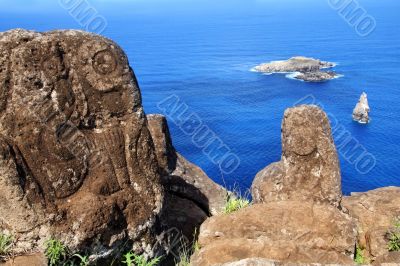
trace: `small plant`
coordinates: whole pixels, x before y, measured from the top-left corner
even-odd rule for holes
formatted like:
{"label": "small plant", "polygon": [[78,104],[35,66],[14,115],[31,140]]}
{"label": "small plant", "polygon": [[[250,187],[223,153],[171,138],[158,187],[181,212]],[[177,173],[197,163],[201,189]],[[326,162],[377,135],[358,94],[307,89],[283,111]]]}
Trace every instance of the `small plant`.
{"label": "small plant", "polygon": [[395,251],[400,251],[400,220],[398,219],[396,219],[394,223],[394,228],[393,230],[389,230],[388,235],[389,233],[389,238],[388,249],[390,252]]}
{"label": "small plant", "polygon": [[142,255],[136,255],[131,251],[124,255],[124,261],[121,262],[129,266],[157,266],[161,259],[162,258],[158,257],[156,258],[150,261],[149,261]]}
{"label": "small plant", "polygon": [[79,266],[88,266],[89,264],[89,260],[88,256],[83,256],[79,254],[75,254],[71,257],[77,257],[75,258],[79,259]]}
{"label": "small plant", "polygon": [[198,228],[195,228],[193,235],[193,240],[191,244],[188,243],[188,239],[186,237],[182,236],[180,240],[180,247],[178,251],[178,257],[176,261],[175,259],[175,266],[190,266],[190,259],[191,255],[197,251],[199,251],[201,247],[200,246],[199,242],[197,241],[198,235]]}
{"label": "small plant", "polygon": [[195,241],[193,245],[193,251],[196,252],[200,250],[201,248],[201,247],[198,241]]}
{"label": "small plant", "polygon": [[63,245],[61,241],[54,239],[50,239],[45,242],[45,254],[49,262],[50,266],[54,266],[60,264],[66,259],[67,253],[67,248]]}
{"label": "small plant", "polygon": [[1,233],[0,234],[0,256],[4,256],[9,254],[12,246],[13,241],[13,237],[10,235],[5,234]]}
{"label": "small plant", "polygon": [[179,255],[178,262],[175,262],[175,265],[178,266],[190,266],[190,258],[189,251],[185,250],[183,252],[182,250],[180,254]]}
{"label": "small plant", "polygon": [[190,257],[193,252],[187,243],[185,243],[181,238],[181,248],[180,246],[178,258],[179,259],[175,260],[175,265],[178,266],[189,266],[190,264]]}
{"label": "small plant", "polygon": [[250,205],[250,201],[247,198],[247,194],[244,196],[240,195],[242,194],[236,190],[235,192],[231,192],[233,193],[227,197],[227,201],[224,208],[223,213],[225,214],[229,214],[239,210],[246,207]]}
{"label": "small plant", "polygon": [[369,260],[368,259],[364,257],[364,250],[359,247],[356,248],[355,256],[354,260],[356,264],[360,265],[364,264],[368,264],[369,262]]}

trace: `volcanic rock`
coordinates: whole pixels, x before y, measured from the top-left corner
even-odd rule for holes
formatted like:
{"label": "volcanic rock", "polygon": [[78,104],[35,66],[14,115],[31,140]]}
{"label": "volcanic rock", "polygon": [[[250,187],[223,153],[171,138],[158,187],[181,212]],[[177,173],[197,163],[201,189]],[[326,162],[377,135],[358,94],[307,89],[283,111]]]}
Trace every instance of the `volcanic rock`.
{"label": "volcanic rock", "polygon": [[361,193],[352,193],[351,196],[343,197],[342,206],[348,210],[350,215],[356,219],[359,234],[358,239],[359,244],[362,248],[366,249],[369,254],[369,258],[373,260],[380,256],[385,256],[388,252],[388,242],[389,240],[388,231],[395,230],[394,225],[400,221],[400,207],[399,203],[400,199],[400,187],[387,187]]}
{"label": "volcanic rock", "polygon": [[283,201],[260,204],[256,204],[229,215],[222,215],[209,218],[201,227],[199,238],[200,249],[192,256],[191,265],[196,266],[220,265],[220,264],[238,261],[249,258],[259,258],[288,263],[297,263],[296,265],[303,263],[312,263],[331,264],[335,263],[352,264],[352,259],[356,237],[355,225],[350,217],[331,205],[300,201]]}
{"label": "volcanic rock", "polygon": [[336,73],[332,71],[327,72],[321,71],[323,69],[335,67],[334,63],[322,61],[317,59],[304,57],[302,56],[296,56],[298,57],[293,57],[287,60],[278,61],[274,61],[267,63],[262,64],[253,68],[254,71],[259,72],[271,74],[274,73],[294,73],[293,77],[300,80],[312,82],[317,82],[326,81],[337,77]]}
{"label": "volcanic rock", "polygon": [[362,124],[366,124],[370,122],[369,114],[370,110],[370,108],[368,102],[367,94],[364,91],[360,97],[360,98],[353,111],[353,120],[358,122]]}
{"label": "volcanic rock", "polygon": [[336,149],[331,134],[331,130],[327,116],[318,106],[297,106],[299,107],[290,108],[285,111],[282,126],[282,158],[280,162],[274,163],[268,166],[257,174],[252,185],[252,192],[253,200],[257,203],[286,200],[310,200],[329,203],[335,206],[339,206],[342,197],[340,169]]}
{"label": "volcanic rock", "polygon": [[151,256],[158,253],[152,228],[162,207],[163,191],[159,169],[153,143],[142,107],[140,91],[136,79],[125,54],[117,44],[103,37],[79,31],[57,31],[42,33],[23,30],[13,30],[0,34],[0,209],[1,231],[9,230],[17,240],[14,252],[23,252],[43,248],[43,242],[50,237],[59,239],[72,250],[87,250],[94,260],[109,256],[119,248],[128,245],[136,252]]}

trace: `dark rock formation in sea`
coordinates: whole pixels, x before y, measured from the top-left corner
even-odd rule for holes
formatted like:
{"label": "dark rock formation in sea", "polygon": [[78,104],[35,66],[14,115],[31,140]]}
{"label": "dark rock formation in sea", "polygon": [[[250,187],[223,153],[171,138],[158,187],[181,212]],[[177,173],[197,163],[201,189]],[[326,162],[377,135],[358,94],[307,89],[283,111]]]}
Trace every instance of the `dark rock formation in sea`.
{"label": "dark rock formation in sea", "polygon": [[140,91],[136,79],[125,54],[117,44],[103,37],[79,31],[56,31],[45,33],[21,30],[0,33],[0,222],[0,232],[9,232],[16,240],[12,250],[14,254],[43,251],[45,241],[51,238],[58,239],[72,251],[78,251],[90,254],[91,261],[100,261],[126,249],[151,257],[164,254],[170,248],[163,238],[171,228],[193,237],[194,229],[211,214],[218,212],[225,201],[225,190],[213,182],[197,167],[175,152],[169,134],[165,119],[157,116],[149,116],[149,122],[142,107]]}
{"label": "dark rock formation in sea", "polygon": [[312,199],[321,202],[327,202],[335,206],[339,205],[342,196],[340,168],[337,153],[334,144],[328,119],[325,113],[318,106],[302,106],[286,109],[282,124],[282,158],[280,162],[274,163],[268,166],[257,174],[253,182],[252,189],[252,194],[254,202],[259,203],[272,201],[289,200],[307,200]]}
{"label": "dark rock formation in sea", "polygon": [[294,78],[308,82],[319,82],[333,79],[339,76],[334,72],[332,71],[314,71],[312,72],[301,72],[295,75]]}
{"label": "dark rock formation in sea", "polygon": [[363,92],[360,97],[360,98],[353,111],[353,115],[352,116],[354,121],[356,121],[360,123],[365,124],[369,123],[370,121],[369,115],[370,109],[368,102],[367,94],[364,92]]}
{"label": "dark rock formation in sea", "polygon": [[293,78],[309,82],[320,82],[330,80],[339,76],[333,71],[322,71],[322,69],[331,68],[335,66],[334,63],[322,61],[317,59],[298,56],[282,61],[273,61],[268,63],[262,64],[253,68],[254,71],[265,73],[294,73]]}

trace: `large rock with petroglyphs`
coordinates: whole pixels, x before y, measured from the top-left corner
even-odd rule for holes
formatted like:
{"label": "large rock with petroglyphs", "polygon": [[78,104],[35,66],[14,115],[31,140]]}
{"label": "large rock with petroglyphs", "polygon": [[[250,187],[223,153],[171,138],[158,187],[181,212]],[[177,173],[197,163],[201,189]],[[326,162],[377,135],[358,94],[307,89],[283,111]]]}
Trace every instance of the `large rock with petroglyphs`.
{"label": "large rock with petroglyphs", "polygon": [[160,173],[154,147],[142,106],[140,92],[133,71],[129,66],[127,57],[118,45],[102,37],[78,31],[57,31],[42,33],[19,30],[0,33],[0,222],[1,231],[10,231],[17,240],[14,252],[30,251],[42,247],[43,242],[51,236],[61,240],[72,250],[87,249],[94,258],[106,257],[123,244],[131,246],[134,251],[150,255],[156,252],[153,226],[162,206],[163,192]]}

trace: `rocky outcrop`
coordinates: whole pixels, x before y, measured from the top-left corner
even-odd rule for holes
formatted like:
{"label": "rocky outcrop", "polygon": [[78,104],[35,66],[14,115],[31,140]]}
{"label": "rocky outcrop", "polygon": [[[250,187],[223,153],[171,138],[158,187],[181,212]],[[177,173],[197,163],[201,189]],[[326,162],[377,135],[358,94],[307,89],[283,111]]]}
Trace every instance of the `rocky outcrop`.
{"label": "rocky outcrop", "polygon": [[212,217],[201,226],[199,241],[201,248],[192,258],[191,262],[193,266],[200,266],[217,265],[249,258],[261,258],[283,262],[300,263],[336,263],[351,264],[356,236],[355,226],[351,218],[336,208],[330,205],[299,201],[280,201],[254,205],[232,214]]}
{"label": "rocky outcrop", "polygon": [[[163,212],[160,218],[161,231],[170,231],[170,237],[176,238],[183,237],[180,241],[192,242],[194,238],[194,234],[200,226],[208,217],[222,212],[226,202],[227,192],[225,189],[214,182],[197,166],[186,160],[183,156],[176,152],[172,142],[166,118],[161,115],[152,115],[147,115],[150,131],[154,141],[157,158],[162,172],[162,182],[166,193],[165,195]],[[179,249],[179,246],[174,247]]]}
{"label": "rocky outcrop", "polygon": [[187,160],[175,150],[172,143],[167,122],[164,116],[160,115],[148,115],[149,127],[155,143],[157,158],[164,172],[163,177],[163,183],[166,190],[181,197],[189,199],[197,204],[209,214],[214,215],[222,212],[225,205],[228,192],[221,186],[212,181],[200,168]]}
{"label": "rocky outcrop", "polygon": [[267,73],[294,73],[291,76],[297,79],[310,82],[318,82],[325,81],[339,77],[336,73],[332,71],[325,72],[321,69],[331,68],[335,66],[335,64],[330,62],[325,62],[317,59],[298,56],[299,57],[293,57],[287,60],[281,61],[274,61],[256,66],[253,70],[258,72]]}
{"label": "rocky outcrop", "polygon": [[153,227],[162,208],[163,190],[154,147],[142,106],[140,93],[135,77],[125,54],[117,44],[102,37],[78,31],[55,31],[47,33],[40,33],[22,30],[13,30],[0,34],[0,184],[0,219],[3,223],[1,230],[11,231],[17,241],[14,252],[24,252],[42,247],[43,241],[51,237],[59,239],[72,250],[88,250],[94,260],[109,256],[123,245],[130,245],[136,252],[154,256],[157,251]]}
{"label": "rocky outcrop", "polygon": [[296,79],[302,80],[308,82],[319,82],[334,79],[338,77],[338,76],[335,72],[331,71],[325,71],[327,72],[321,71],[315,71],[311,72],[302,72],[296,73],[293,77]]}
{"label": "rocky outcrop", "polygon": [[[300,106],[286,110],[282,125],[282,160],[267,167],[257,175],[252,186],[253,205],[230,215],[215,216],[207,220],[201,227],[199,238],[200,249],[192,258],[192,265],[221,265],[225,263],[239,263],[239,261],[254,258],[265,260],[274,261],[272,265],[296,265],[317,263],[326,264],[352,264],[357,234],[356,226],[352,218],[341,210],[340,203],[342,197],[340,171],[336,152],[327,116],[321,109],[315,106]],[[258,265],[249,263],[241,265]]]}
{"label": "rocky outcrop", "polygon": [[320,202],[327,202],[335,206],[339,206],[342,194],[341,189],[341,180],[340,169],[336,149],[331,135],[331,131],[328,119],[326,115],[321,109],[316,106],[303,106],[290,108],[285,111],[282,127],[282,158],[280,162],[274,163],[268,166],[257,174],[252,185],[252,194],[254,202],[259,203],[284,200],[314,200]]}
{"label": "rocky outcrop", "polygon": [[395,229],[393,227],[400,217],[400,207],[399,203],[400,199],[400,187],[386,187],[362,193],[354,193],[350,196],[343,198],[342,205],[348,210],[350,215],[356,219],[359,234],[358,238],[358,242],[361,248],[366,250],[368,256],[372,261],[380,257],[381,262],[384,256],[388,257],[388,247],[389,237],[388,232]]}
{"label": "rocky outcrop", "polygon": [[370,109],[368,102],[367,95],[364,91],[360,97],[360,98],[353,111],[353,115],[352,116],[354,121],[356,121],[360,123],[365,124],[369,123],[370,121],[369,115]]}

